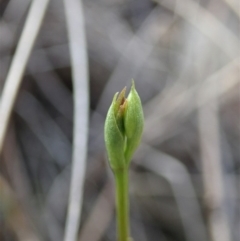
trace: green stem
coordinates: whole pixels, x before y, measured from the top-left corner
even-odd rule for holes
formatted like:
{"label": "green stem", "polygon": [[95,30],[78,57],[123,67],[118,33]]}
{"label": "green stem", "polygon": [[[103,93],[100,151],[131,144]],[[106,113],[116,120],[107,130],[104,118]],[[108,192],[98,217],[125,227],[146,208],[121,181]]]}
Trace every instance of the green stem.
{"label": "green stem", "polygon": [[129,237],[129,210],[128,189],[128,168],[124,168],[115,172],[116,190],[116,198],[117,218],[117,219],[118,241],[127,241]]}

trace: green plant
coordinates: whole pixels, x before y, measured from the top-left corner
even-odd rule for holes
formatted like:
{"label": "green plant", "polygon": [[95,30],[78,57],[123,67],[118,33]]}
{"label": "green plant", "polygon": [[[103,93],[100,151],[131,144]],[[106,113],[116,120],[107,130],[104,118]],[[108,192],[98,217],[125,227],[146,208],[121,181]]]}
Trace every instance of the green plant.
{"label": "green plant", "polygon": [[134,81],[132,81],[132,86],[129,94],[127,98],[125,98],[126,87],[119,93],[115,94],[106,118],[104,132],[105,142],[110,166],[114,174],[116,186],[116,198],[117,220],[117,225],[118,241],[130,241],[129,214],[128,187],[128,173],[130,161],[140,142],[143,129],[144,121],[141,100],[135,88]]}

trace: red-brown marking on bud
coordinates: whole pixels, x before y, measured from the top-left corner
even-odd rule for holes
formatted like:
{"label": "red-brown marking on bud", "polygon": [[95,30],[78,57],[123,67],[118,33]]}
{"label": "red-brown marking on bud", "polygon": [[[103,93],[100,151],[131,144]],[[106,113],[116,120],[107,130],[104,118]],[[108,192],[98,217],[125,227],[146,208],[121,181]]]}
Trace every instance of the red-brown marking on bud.
{"label": "red-brown marking on bud", "polygon": [[123,88],[123,89],[118,95],[116,99],[115,108],[114,107],[115,116],[117,115],[121,105],[123,105],[126,99],[125,97],[126,87]]}

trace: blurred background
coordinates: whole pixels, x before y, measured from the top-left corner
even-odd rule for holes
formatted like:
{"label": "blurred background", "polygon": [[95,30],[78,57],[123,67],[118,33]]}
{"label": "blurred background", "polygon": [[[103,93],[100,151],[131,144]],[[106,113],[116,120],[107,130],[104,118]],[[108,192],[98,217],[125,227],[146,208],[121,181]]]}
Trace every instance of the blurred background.
{"label": "blurred background", "polygon": [[103,128],[105,117],[113,96],[125,86],[129,88],[133,77],[144,108],[145,126],[141,145],[132,160],[130,176],[131,235],[135,241],[240,241],[240,72],[240,4],[238,0],[86,0],[32,0],[0,0],[0,7],[0,207],[0,241],[115,241],[115,209],[113,176],[108,165],[103,138]]}

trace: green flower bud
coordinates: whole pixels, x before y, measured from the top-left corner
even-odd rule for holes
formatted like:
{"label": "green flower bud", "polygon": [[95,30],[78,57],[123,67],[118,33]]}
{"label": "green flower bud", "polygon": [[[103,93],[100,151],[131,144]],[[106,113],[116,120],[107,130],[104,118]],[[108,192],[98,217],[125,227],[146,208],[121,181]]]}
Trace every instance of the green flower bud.
{"label": "green flower bud", "polygon": [[132,82],[132,87],[127,99],[125,97],[126,87],[119,93],[121,94],[115,93],[114,97],[106,118],[104,132],[105,138],[105,142],[109,160],[110,165],[113,170],[121,169],[127,167],[133,154],[138,146],[141,139],[143,128],[144,119],[143,114],[142,108],[141,101],[137,92],[135,89],[134,82]]}
{"label": "green flower bud", "polygon": [[110,165],[113,170],[124,168],[125,164],[124,152],[125,140],[124,132],[123,117],[125,97],[124,96],[125,91],[123,88],[123,90],[118,97],[118,93],[115,94],[111,105],[108,111],[105,123],[104,133],[104,137]]}
{"label": "green flower bud", "polygon": [[141,138],[143,130],[144,124],[144,119],[141,101],[139,96],[135,88],[134,81],[132,81],[132,85],[131,90],[127,98],[128,102],[126,110],[124,116],[124,120],[125,134],[127,138],[126,141],[125,158],[127,163],[128,162],[129,163],[135,151],[139,145]]}

